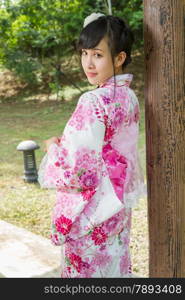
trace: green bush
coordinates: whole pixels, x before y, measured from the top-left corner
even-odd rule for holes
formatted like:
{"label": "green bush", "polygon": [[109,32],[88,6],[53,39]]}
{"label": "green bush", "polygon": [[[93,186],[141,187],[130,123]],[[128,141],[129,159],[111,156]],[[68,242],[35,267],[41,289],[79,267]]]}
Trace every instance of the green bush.
{"label": "green bush", "polygon": [[[58,86],[59,79],[56,75],[62,64],[62,58],[75,52],[75,45],[85,17],[95,11],[97,12],[108,13],[107,6],[107,1],[99,0],[92,1],[90,0],[79,1],[81,0],[49,0],[20,0],[15,2],[5,1],[5,6],[0,9],[0,63],[5,67],[16,73],[19,77],[30,85],[43,84],[47,73],[53,74],[50,78],[50,82],[47,82],[48,87],[54,86]],[[124,18],[129,24],[135,33],[136,41],[134,48],[142,46],[142,1],[138,0],[120,1],[112,0],[112,10],[113,14]]]}

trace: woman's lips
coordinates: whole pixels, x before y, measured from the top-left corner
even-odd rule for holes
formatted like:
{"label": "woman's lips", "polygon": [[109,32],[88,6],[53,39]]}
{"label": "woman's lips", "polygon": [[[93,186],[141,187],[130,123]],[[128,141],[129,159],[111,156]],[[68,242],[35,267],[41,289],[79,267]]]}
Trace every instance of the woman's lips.
{"label": "woman's lips", "polygon": [[94,77],[98,74],[97,73],[87,72],[87,76],[90,77]]}

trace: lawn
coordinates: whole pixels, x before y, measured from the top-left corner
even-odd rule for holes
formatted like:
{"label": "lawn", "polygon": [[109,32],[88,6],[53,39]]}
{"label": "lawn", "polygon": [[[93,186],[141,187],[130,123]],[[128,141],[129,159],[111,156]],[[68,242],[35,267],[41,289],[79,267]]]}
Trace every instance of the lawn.
{"label": "lawn", "polygon": [[[24,182],[22,178],[23,172],[23,153],[16,150],[17,145],[22,141],[31,139],[38,143],[41,148],[35,151],[37,168],[44,154],[42,141],[52,136],[61,134],[68,119],[75,107],[80,94],[79,90],[71,86],[65,85],[63,92],[63,97],[66,101],[55,101],[54,95],[48,100],[47,96],[30,93],[26,93],[14,96],[13,101],[9,101],[11,97],[7,101],[3,101],[0,105],[0,134],[1,138],[0,157],[0,219],[25,228],[35,233],[43,236],[49,239],[50,231],[50,221],[52,209],[55,199],[55,191],[51,190],[41,189],[39,184],[29,184]],[[147,216],[147,206],[146,199],[141,199],[137,207],[133,211],[131,242],[131,250],[133,265],[133,271],[139,276],[148,277],[148,239]],[[142,89],[143,83],[142,73],[140,68],[142,64],[142,56],[136,55],[135,60],[135,70],[130,69],[135,75],[135,82],[133,88],[139,97],[141,113],[140,128],[140,136],[138,146],[140,156],[144,172],[146,172],[145,161],[145,117],[143,95]],[[78,84],[83,92],[84,91],[91,88],[83,82]]]}

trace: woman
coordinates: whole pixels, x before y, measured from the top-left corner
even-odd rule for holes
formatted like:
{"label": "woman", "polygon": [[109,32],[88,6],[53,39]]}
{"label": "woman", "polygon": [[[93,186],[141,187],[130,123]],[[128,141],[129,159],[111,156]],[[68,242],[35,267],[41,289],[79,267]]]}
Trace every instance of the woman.
{"label": "woman", "polygon": [[137,202],[143,191],[143,176],[139,165],[137,145],[139,130],[139,102],[134,92],[129,88],[132,78],[132,74],[123,74],[123,70],[127,64],[131,62],[131,50],[133,42],[133,33],[121,18],[99,14],[91,14],[85,20],[78,44],[83,69],[90,84],[99,86],[93,90],[86,92],[80,97],[76,109],[67,123],[61,138],[53,137],[45,142],[47,154],[41,164],[39,172],[39,181],[42,187],[57,189],[57,198],[52,221],[52,242],[56,245],[62,245],[62,277],[79,278],[102,277],[131,277],[132,275],[129,247],[131,220],[131,209]]}

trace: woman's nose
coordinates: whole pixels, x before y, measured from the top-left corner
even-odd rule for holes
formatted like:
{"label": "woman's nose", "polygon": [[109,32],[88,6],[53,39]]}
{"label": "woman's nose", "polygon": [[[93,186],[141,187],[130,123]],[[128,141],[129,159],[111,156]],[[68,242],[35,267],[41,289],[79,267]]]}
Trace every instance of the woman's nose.
{"label": "woman's nose", "polygon": [[86,65],[86,67],[91,69],[94,68],[94,65],[92,56],[88,55],[90,56],[87,56]]}

